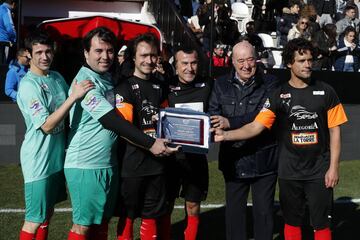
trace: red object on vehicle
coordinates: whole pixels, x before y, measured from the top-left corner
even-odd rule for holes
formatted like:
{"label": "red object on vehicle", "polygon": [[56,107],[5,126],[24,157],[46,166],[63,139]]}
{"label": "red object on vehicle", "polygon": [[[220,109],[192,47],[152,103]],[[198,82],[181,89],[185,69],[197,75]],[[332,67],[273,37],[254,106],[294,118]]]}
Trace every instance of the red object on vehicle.
{"label": "red object on vehicle", "polygon": [[140,34],[150,32],[154,34],[159,38],[161,44],[162,38],[160,30],[154,26],[142,23],[134,22],[126,20],[121,19],[102,16],[90,16],[88,17],[70,18],[66,18],[50,20],[45,21],[40,24],[39,28],[44,30],[50,34],[54,39],[58,41],[84,37],[88,32],[95,28],[103,26],[108,28],[114,32],[118,39],[126,42]]}

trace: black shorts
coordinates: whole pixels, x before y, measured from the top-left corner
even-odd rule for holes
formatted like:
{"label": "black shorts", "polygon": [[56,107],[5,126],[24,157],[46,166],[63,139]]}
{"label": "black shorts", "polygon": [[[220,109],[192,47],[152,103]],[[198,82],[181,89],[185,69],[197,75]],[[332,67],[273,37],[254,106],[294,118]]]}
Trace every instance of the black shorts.
{"label": "black shorts", "polygon": [[145,218],[156,218],[165,214],[168,210],[166,194],[165,179],[164,175],[152,175],[154,176],[132,177],[121,178],[120,189],[121,194],[120,199],[120,204],[122,204],[122,211],[128,218],[134,219],[138,217]]}
{"label": "black shorts", "polygon": [[200,202],[205,200],[207,196],[208,190],[209,180],[208,165],[207,160],[205,155],[197,154],[177,154],[176,159],[171,159],[169,164],[166,169],[167,181],[167,190],[170,202],[171,201],[180,196],[187,201],[194,202]]}
{"label": "black shorts", "polygon": [[290,180],[278,179],[280,195],[279,194],[280,204],[283,214],[285,222],[286,223],[293,226],[301,226],[304,220],[307,205],[309,209],[310,222],[315,230],[322,229],[330,226],[331,220],[333,201],[333,189],[325,187],[324,179],[302,180]]}

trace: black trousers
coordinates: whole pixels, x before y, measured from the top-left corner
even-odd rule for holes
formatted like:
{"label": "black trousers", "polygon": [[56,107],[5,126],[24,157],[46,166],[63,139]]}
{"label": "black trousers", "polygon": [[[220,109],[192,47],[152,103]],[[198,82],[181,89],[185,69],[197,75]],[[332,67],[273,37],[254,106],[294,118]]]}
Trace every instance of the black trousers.
{"label": "black trousers", "polygon": [[8,65],[11,59],[12,53],[12,49],[9,42],[1,42],[0,40],[0,64],[3,65]]}
{"label": "black trousers", "polygon": [[247,201],[250,188],[251,188],[253,208],[253,218],[254,236],[255,240],[269,240],[273,239],[274,211],[274,198],[277,175],[273,174],[262,177],[241,179],[225,179],[226,197],[226,240],[246,240],[247,236],[246,217]]}

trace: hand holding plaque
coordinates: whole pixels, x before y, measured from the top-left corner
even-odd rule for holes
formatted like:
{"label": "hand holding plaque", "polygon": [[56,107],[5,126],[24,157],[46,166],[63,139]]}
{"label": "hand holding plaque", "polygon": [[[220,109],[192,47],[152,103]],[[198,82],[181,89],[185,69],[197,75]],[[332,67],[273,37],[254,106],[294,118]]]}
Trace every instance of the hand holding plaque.
{"label": "hand holding plaque", "polygon": [[173,145],[181,145],[181,149],[185,152],[200,153],[207,153],[209,148],[210,136],[209,130],[210,128],[210,118],[207,114],[200,112],[187,109],[175,108],[165,108],[167,109],[160,110],[159,117],[157,133],[158,137],[163,138],[169,139]]}

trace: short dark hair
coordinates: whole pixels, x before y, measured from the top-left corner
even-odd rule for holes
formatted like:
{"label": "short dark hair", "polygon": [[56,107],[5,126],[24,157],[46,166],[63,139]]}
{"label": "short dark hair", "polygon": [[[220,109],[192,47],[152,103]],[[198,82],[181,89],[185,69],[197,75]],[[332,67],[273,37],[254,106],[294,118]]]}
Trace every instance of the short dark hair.
{"label": "short dark hair", "polygon": [[160,44],[158,39],[154,34],[150,33],[147,33],[139,35],[132,40],[132,57],[135,57],[137,49],[137,47],[141,42],[145,42],[150,45],[153,46],[155,46],[158,54],[160,53]]}
{"label": "short dark hair", "polygon": [[25,49],[29,51],[30,55],[32,54],[32,50],[34,45],[39,44],[47,45],[54,49],[54,42],[47,33],[44,32],[39,30],[37,30],[32,33],[32,34],[25,38],[25,42],[24,40],[25,45]]}
{"label": "short dark hair", "polygon": [[83,47],[87,52],[90,50],[91,46],[91,41],[94,36],[96,36],[100,38],[103,41],[112,45],[114,48],[115,49],[117,44],[116,37],[114,33],[112,31],[105,27],[99,27],[97,28],[96,28],[87,33],[83,39]]}
{"label": "short dark hair", "polygon": [[285,46],[283,50],[282,56],[284,65],[290,64],[294,63],[295,57],[295,52],[297,52],[301,55],[306,51],[310,51],[313,56],[314,52],[314,49],[310,41],[307,40],[302,38],[295,38],[297,39],[290,40]]}
{"label": "short dark hair", "polygon": [[357,9],[356,5],[352,4],[347,4],[349,5],[346,5],[344,9],[344,13],[345,13],[350,10],[355,10],[356,12],[356,7]]}
{"label": "short dark hair", "polygon": [[199,56],[198,51],[194,48],[190,46],[185,46],[179,45],[181,46],[176,47],[174,53],[174,65],[176,65],[177,59],[176,57],[178,52],[182,51],[183,52],[187,54],[191,54],[195,52],[197,56],[198,59]]}
{"label": "short dark hair", "polygon": [[14,2],[17,6],[18,3],[18,0],[5,0],[4,3],[13,4]]}
{"label": "short dark hair", "polygon": [[19,48],[16,53],[17,58],[18,57],[23,55],[26,51],[26,49],[24,48]]}
{"label": "short dark hair", "polygon": [[300,6],[300,1],[298,0],[289,0],[289,4],[288,5],[290,8],[296,5]]}

